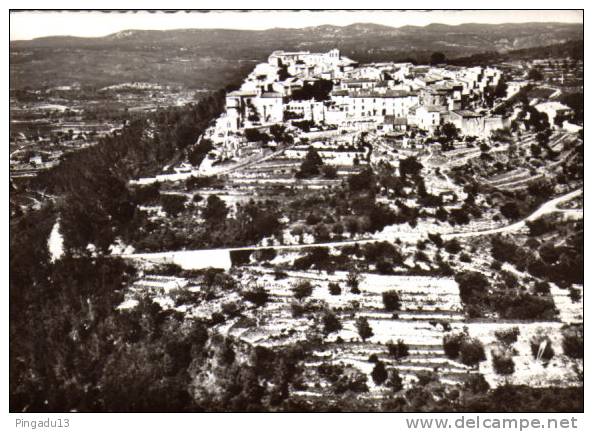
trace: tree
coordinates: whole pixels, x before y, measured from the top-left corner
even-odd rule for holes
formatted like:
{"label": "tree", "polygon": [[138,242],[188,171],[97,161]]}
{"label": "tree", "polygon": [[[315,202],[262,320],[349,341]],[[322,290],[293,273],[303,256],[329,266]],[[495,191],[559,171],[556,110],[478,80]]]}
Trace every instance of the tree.
{"label": "tree", "polygon": [[356,327],[360,336],[364,342],[369,338],[373,336],[374,334],[372,329],[368,322],[367,318],[365,317],[359,317],[356,321]]}
{"label": "tree", "polygon": [[133,191],[134,200],[137,204],[142,205],[146,205],[158,203],[160,196],[160,183],[156,182],[145,186],[139,186]]}
{"label": "tree", "polygon": [[320,223],[314,227],[314,237],[316,242],[320,243],[325,242],[330,240],[330,232],[326,224]]}
{"label": "tree", "polygon": [[560,101],[570,107],[574,112],[575,120],[579,123],[583,122],[584,109],[584,96],[582,92],[573,93],[563,94],[560,99]]}
{"label": "tree", "polygon": [[245,139],[246,138],[248,142],[261,142],[265,144],[266,143],[270,141],[270,136],[256,128],[248,128],[244,130]]}
{"label": "tree", "polygon": [[360,273],[354,269],[348,272],[347,277],[347,285],[351,288],[351,292],[356,294],[360,294],[359,286],[361,279]]}
{"label": "tree", "polygon": [[453,123],[447,122],[441,126],[439,130],[440,132],[440,138],[443,151],[452,150],[454,141],[459,138],[459,131]]}
{"label": "tree", "polygon": [[325,165],[322,169],[324,178],[329,179],[336,179],[337,177],[337,169],[333,166],[329,165]]}
{"label": "tree", "polygon": [[355,192],[373,190],[375,185],[376,181],[374,174],[371,168],[366,168],[361,171],[348,177],[348,184],[350,191]]}
{"label": "tree", "polygon": [[194,166],[199,166],[203,160],[207,153],[213,149],[213,145],[211,140],[207,139],[202,139],[199,144],[190,150],[188,158],[189,162]]}
{"label": "tree", "polygon": [[507,219],[514,220],[518,219],[521,215],[520,209],[515,201],[508,201],[500,207],[501,214],[507,218]]}
{"label": "tree", "polygon": [[320,167],[323,165],[323,161],[317,152],[313,147],[310,147],[301,165],[299,170],[296,175],[297,178],[309,178],[313,176],[319,175],[320,171]]}
{"label": "tree", "polygon": [[185,208],[186,197],[182,195],[168,194],[163,194],[160,198],[162,209],[169,215],[174,217],[181,213]]}
{"label": "tree", "polygon": [[240,228],[240,241],[254,243],[259,241],[265,237],[271,236],[280,232],[281,227],[279,207],[275,201],[260,201],[256,202],[251,199],[248,203],[237,206],[236,219]]}
{"label": "tree", "polygon": [[458,283],[459,287],[460,296],[463,302],[468,304],[475,300],[475,297],[479,297],[485,294],[489,286],[489,280],[480,272],[469,271],[467,272],[458,273],[455,277],[455,281]]}
{"label": "tree", "polygon": [[225,220],[229,211],[224,201],[216,195],[210,195],[207,200],[207,206],[203,209],[202,214],[208,223],[219,224]]}
{"label": "tree", "polygon": [[331,311],[327,311],[324,315],[322,319],[323,323],[323,330],[326,335],[331,333],[336,332],[342,329],[342,325],[337,316]]}
{"label": "tree", "polygon": [[537,68],[531,68],[529,71],[527,78],[527,79],[536,81],[540,81],[543,79],[543,75],[541,71]]}
{"label": "tree", "polygon": [[542,260],[548,264],[554,264],[559,260],[560,256],[560,252],[551,241],[543,244],[539,249],[538,252]]}
{"label": "tree", "polygon": [[380,361],[377,361],[371,373],[371,376],[373,380],[376,385],[380,385],[384,383],[388,377],[388,374],[384,363]]}
{"label": "tree", "polygon": [[400,160],[400,167],[399,165],[400,174],[404,177],[408,175],[415,176],[419,174],[423,167],[423,165],[417,161],[416,157],[410,155],[410,157]]}
{"label": "tree", "polygon": [[432,65],[436,65],[440,64],[445,63],[446,59],[446,55],[441,52],[433,52],[431,55],[430,60],[430,64]]}
{"label": "tree", "polygon": [[390,311],[395,311],[401,309],[401,302],[400,297],[398,292],[394,290],[389,290],[391,291],[386,291],[382,293],[382,298],[385,310]]}
{"label": "tree", "polygon": [[294,91],[291,96],[291,100],[307,100],[314,99],[319,102],[320,101],[329,100],[329,95],[333,87],[333,82],[330,80],[320,79],[315,81],[311,84],[305,83],[303,87]]}

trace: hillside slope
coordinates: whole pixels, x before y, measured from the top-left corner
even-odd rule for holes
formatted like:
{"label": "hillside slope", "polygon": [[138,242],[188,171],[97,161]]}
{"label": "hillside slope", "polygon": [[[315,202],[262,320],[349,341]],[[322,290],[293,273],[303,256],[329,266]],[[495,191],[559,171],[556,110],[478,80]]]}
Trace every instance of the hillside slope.
{"label": "hillside slope", "polygon": [[500,52],[564,43],[583,39],[583,26],[578,24],[542,23],[507,24],[494,25],[466,24],[455,26],[432,24],[424,27],[408,26],[398,28],[361,23],[342,27],[327,25],[297,29],[284,29],[278,28],[261,31],[215,29],[194,29],[161,31],[143,30],[128,30],[97,38],[82,38],[66,36],[47,37],[26,41],[13,41],[10,45],[10,67],[11,87],[57,85],[77,82],[87,85],[105,85],[132,80],[171,83],[200,88],[216,88],[240,78],[258,61],[263,61],[273,50],[327,50],[334,47],[341,49],[344,54],[360,61],[413,59],[424,62],[433,51],[443,51],[450,59],[494,50]]}

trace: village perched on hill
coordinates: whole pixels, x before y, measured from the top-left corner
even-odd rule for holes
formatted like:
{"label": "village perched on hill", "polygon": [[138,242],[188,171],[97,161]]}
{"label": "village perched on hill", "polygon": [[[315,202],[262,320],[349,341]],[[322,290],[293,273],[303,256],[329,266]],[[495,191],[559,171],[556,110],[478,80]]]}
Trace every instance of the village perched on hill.
{"label": "village perched on hill", "polygon": [[[575,411],[583,408],[583,59],[559,56],[482,65],[457,66],[435,51],[427,64],[393,61],[361,63],[334,48],[325,52],[275,51],[251,70],[241,83],[199,99],[186,91],[140,83],[101,90],[140,107],[87,133],[85,106],[68,114],[82,126],[73,133],[65,122],[56,142],[18,131],[11,144],[11,224],[25,233],[11,247],[12,285],[50,284],[44,290],[47,320],[54,332],[64,328],[75,361],[94,365],[100,372],[83,371],[66,385],[60,375],[69,373],[57,354],[49,360],[65,367],[48,379],[56,397],[45,395],[42,383],[33,377],[11,383],[12,406],[58,409],[72,403],[80,410],[114,410],[112,395],[118,410],[147,410],[157,401],[162,411],[255,411]],[[65,283],[84,301],[72,304],[73,319],[56,312],[63,306],[52,289]],[[33,346],[14,348],[20,375],[38,356]],[[47,264],[30,273],[25,264],[32,256]],[[14,301],[23,306],[33,294],[14,294]],[[150,92],[160,103],[141,101],[143,92]]]}

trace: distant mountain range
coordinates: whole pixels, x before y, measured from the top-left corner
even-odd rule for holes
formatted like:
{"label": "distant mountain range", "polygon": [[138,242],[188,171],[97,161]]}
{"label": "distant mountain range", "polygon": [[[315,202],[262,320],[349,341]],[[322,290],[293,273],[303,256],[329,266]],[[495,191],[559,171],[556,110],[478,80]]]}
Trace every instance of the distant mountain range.
{"label": "distant mountain range", "polygon": [[[103,83],[112,83],[115,75],[130,77],[135,71],[146,80],[163,79],[167,82],[176,82],[202,87],[220,84],[202,75],[223,68],[221,78],[232,78],[225,68],[231,64],[243,74],[242,67],[251,67],[253,62],[264,60],[274,49],[322,51],[337,47],[346,55],[360,61],[414,59],[420,61],[428,58],[433,51],[441,51],[450,59],[486,52],[502,52],[558,44],[583,39],[583,28],[582,24],[546,23],[499,24],[494,25],[474,24],[451,25],[433,24],[424,27],[414,26],[394,27],[365,23],[358,23],[343,27],[327,25],[297,29],[276,28],[260,31],[217,29],[193,29],[160,31],[148,30],[126,30],[103,37],[85,38],[66,36],[43,37],[31,41],[11,41],[11,77],[16,85],[22,85],[21,78],[27,77],[45,82],[84,80],[85,70],[93,74],[89,79]],[[176,64],[174,77],[162,72],[171,69],[171,64]],[[54,75],[40,71],[40,67],[48,68]],[[68,69],[59,67],[56,62],[68,65]]]}

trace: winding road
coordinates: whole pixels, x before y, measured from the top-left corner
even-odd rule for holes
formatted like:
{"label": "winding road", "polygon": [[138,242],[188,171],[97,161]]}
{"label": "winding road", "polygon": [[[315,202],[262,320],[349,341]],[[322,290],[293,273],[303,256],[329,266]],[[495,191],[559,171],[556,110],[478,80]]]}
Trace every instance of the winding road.
{"label": "winding road", "polygon": [[[209,267],[230,268],[231,264],[230,253],[234,251],[254,251],[268,249],[273,249],[279,251],[295,251],[315,247],[334,247],[368,243],[396,239],[377,236],[365,239],[307,244],[268,246],[261,246],[255,245],[251,246],[208,249],[170,251],[151,253],[123,254],[118,256],[124,258],[157,263],[174,263],[186,269],[196,269]],[[559,204],[570,200],[582,194],[584,190],[578,189],[551,200],[545,203],[532,213],[519,221],[509,225],[493,229],[464,232],[454,232],[441,234],[442,239],[464,238],[514,232],[518,231],[526,226],[526,222],[535,220],[550,213],[561,212],[573,216],[582,217],[582,209],[564,209],[558,208]],[[423,230],[396,236],[402,240],[414,242],[424,237],[427,234]]]}

